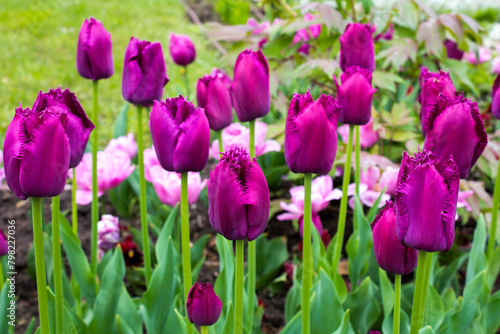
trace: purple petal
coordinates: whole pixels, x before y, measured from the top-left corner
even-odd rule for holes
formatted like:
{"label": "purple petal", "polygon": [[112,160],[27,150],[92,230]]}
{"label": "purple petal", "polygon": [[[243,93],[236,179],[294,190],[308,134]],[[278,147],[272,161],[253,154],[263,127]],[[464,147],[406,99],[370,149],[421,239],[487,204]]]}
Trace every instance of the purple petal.
{"label": "purple petal", "polygon": [[254,158],[250,166],[250,167],[245,174],[245,186],[247,198],[247,211],[246,209],[248,225],[248,240],[251,241],[257,238],[261,234],[262,234],[266,227],[268,222],[270,209],[270,201],[269,190],[267,182],[263,172],[255,159]]}

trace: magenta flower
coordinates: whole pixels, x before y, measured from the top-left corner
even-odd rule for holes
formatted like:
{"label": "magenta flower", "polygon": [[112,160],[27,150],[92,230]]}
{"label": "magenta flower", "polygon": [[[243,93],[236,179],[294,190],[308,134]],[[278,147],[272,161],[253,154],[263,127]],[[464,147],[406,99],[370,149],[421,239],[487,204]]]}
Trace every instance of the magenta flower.
{"label": "magenta flower", "polygon": [[[476,55],[476,50],[468,51],[470,52],[465,53],[464,58],[470,63],[474,65],[480,64],[490,60],[491,59],[491,55],[490,51],[486,48],[482,47],[479,47],[479,48]],[[477,57],[477,53],[478,55],[480,57]]]}
{"label": "magenta flower", "polygon": [[0,257],[8,254],[8,244],[7,237],[3,231],[4,230],[0,230]]}
{"label": "magenta flower", "polygon": [[119,218],[108,214],[106,214],[101,217],[101,219],[98,223],[98,247],[103,251],[111,250],[115,248],[119,241],[120,235],[120,231]]}
{"label": "magenta flower", "polygon": [[433,152],[424,150],[415,154],[415,157],[411,157],[404,153],[398,178],[398,183],[395,198],[397,221],[397,237],[403,245],[416,249],[430,252],[447,251],[452,247],[455,233],[454,226],[460,180],[459,170],[451,156],[441,161]]}
{"label": "magenta flower", "polygon": [[78,40],[76,60],[76,66],[79,74],[83,77],[94,81],[111,77],[114,72],[112,53],[112,47],[111,34],[106,30],[101,22],[91,17],[91,18],[84,21],[80,30]]}
{"label": "magenta flower", "polygon": [[437,157],[444,160],[451,156],[455,162],[459,169],[461,178],[467,178],[469,172],[479,158],[487,144],[487,136],[482,119],[478,111],[477,103],[470,100],[461,95],[451,99],[441,94],[438,98],[437,104],[428,117],[427,122],[427,128],[428,130],[424,145],[424,149],[433,151]]}
{"label": "magenta flower", "polygon": [[[311,38],[315,39],[320,35],[321,31],[321,24],[316,24],[314,25],[310,25],[309,27],[300,29],[297,31],[292,42],[292,45],[296,44],[300,42],[307,42]],[[301,53],[308,54],[309,52],[309,45],[306,43],[304,43],[297,51]],[[312,14],[308,13],[304,15],[304,21],[312,21],[316,19]]]}
{"label": "magenta flower", "polygon": [[340,37],[340,66],[343,71],[345,71],[352,66],[357,66],[366,69],[372,73],[375,69],[374,42],[372,36],[372,28],[370,24],[353,23],[349,23],[346,28],[344,33]]}
{"label": "magenta flower", "polygon": [[500,73],[496,78],[493,85],[492,90],[492,99],[491,110],[493,115],[496,119],[500,119]]}
{"label": "magenta flower", "polygon": [[444,45],[446,49],[447,53],[447,57],[451,59],[461,60],[463,58],[464,52],[464,51],[459,49],[457,43],[451,40],[447,39],[444,41]]}
{"label": "magenta flower", "polygon": [[205,109],[205,111],[211,129],[218,131],[223,129],[232,123],[233,117],[232,106],[229,86],[227,83],[228,76],[221,73],[206,75],[199,79],[197,85],[197,98],[198,106]]}
{"label": "magenta flower", "polygon": [[164,101],[155,101],[152,109],[150,113],[150,119],[149,123],[153,144],[161,166],[168,171],[174,171],[180,173],[190,171],[201,171],[205,166],[208,159],[210,139],[210,132],[209,123],[205,113],[204,109],[195,107],[192,103],[179,96],[180,97],[167,99]]}
{"label": "magenta flower", "polygon": [[327,174],[331,169],[336,155],[337,145],[337,135],[336,133],[340,107],[336,100],[328,95],[321,95],[315,102],[308,91],[302,95],[296,93],[293,97],[288,111],[285,132],[285,138],[284,147],[285,159],[289,169],[295,173],[306,173]]}
{"label": "magenta flower", "polygon": [[182,66],[186,66],[190,64],[195,60],[196,56],[196,51],[193,43],[189,37],[185,35],[171,33],[170,38],[170,42],[169,47],[170,53],[174,62],[178,65]]}
{"label": "magenta flower", "polygon": [[228,74],[223,70],[218,68],[213,68],[210,73],[211,76],[215,76],[220,77],[226,86],[230,91],[230,88],[232,81]]}
{"label": "magenta flower", "polygon": [[220,161],[211,172],[207,187],[207,191],[209,206],[209,220],[213,228],[227,239],[232,240],[242,240],[247,239],[251,241],[255,239],[264,231],[267,226],[270,208],[270,202],[269,191],[266,179],[255,159],[251,160],[246,150],[238,147],[232,147],[224,153]]}
{"label": "magenta flower", "polygon": [[396,215],[393,202],[389,201],[379,213],[371,224],[373,235],[373,245],[375,257],[380,267],[389,273],[397,275],[407,275],[417,267],[418,251],[409,247],[402,245],[398,239],[396,231]]}
{"label": "magenta flower", "polygon": [[[370,120],[367,124],[359,126],[360,136],[360,145],[361,149],[367,149],[371,147],[377,143],[379,139],[379,133],[383,131],[383,129],[374,130],[373,125],[373,120],[371,117]],[[349,124],[344,124],[338,128],[338,132],[341,137],[343,142],[346,144],[348,143],[349,128]]]}
{"label": "magenta flower", "polygon": [[211,284],[209,283],[202,283],[196,282],[189,291],[187,298],[187,312],[189,321],[197,326],[210,326],[216,323],[220,316],[222,309],[222,303],[219,297],[215,293]]}
{"label": "magenta flower", "polygon": [[133,134],[129,132],[127,136],[121,136],[117,138],[111,139],[110,141],[104,150],[104,152],[108,152],[112,154],[123,154],[130,159],[132,159],[137,155],[138,151],[138,147]]}
{"label": "magenta flower", "polygon": [[388,27],[386,31],[382,32],[375,36],[374,41],[377,41],[381,39],[387,40],[391,40],[393,39],[394,31],[394,24],[391,22]]}

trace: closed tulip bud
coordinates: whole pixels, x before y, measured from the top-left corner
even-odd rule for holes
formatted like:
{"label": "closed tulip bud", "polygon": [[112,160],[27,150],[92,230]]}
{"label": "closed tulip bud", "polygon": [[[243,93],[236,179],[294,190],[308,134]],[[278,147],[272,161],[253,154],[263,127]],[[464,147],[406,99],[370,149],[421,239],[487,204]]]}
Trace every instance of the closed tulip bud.
{"label": "closed tulip bud", "polygon": [[268,114],[270,107],[269,69],[267,60],[261,50],[254,52],[248,49],[239,54],[234,69],[234,78],[231,86],[232,102],[238,118],[242,122],[251,121]]}
{"label": "closed tulip bud", "polygon": [[340,108],[339,122],[346,124],[359,125],[366,125],[371,119],[372,97],[376,91],[371,84],[372,76],[371,72],[363,68],[356,66],[350,67],[341,74],[341,79],[342,85],[339,85],[335,77],[334,78],[337,89],[337,96]]}
{"label": "closed tulip bud", "polygon": [[152,105],[154,100],[160,100],[163,94],[163,88],[169,80],[166,73],[166,67],[161,46],[161,44],[157,42],[152,43],[147,41],[142,41],[136,38],[132,37],[127,47],[125,54],[122,83],[122,94],[125,100],[134,104],[147,106]]}
{"label": "closed tulip bud", "polygon": [[207,163],[209,151],[210,131],[209,124],[203,108],[195,108],[192,103],[179,96],[180,97],[167,99],[164,101],[155,101],[151,111],[149,124],[153,143],[158,159],[162,167],[169,171],[174,171],[179,173],[191,171],[201,171]]}
{"label": "closed tulip bud", "polygon": [[393,202],[388,201],[383,209],[381,209],[371,225],[373,233],[373,244],[375,257],[380,267],[389,273],[400,275],[406,275],[413,271],[417,265],[418,251],[402,245],[397,237],[396,230],[396,215]]}
{"label": "closed tulip bud", "polygon": [[497,119],[500,119],[500,73],[495,80],[495,81],[492,88],[492,104],[491,108],[493,116]]}
{"label": "closed tulip bud", "polygon": [[43,110],[51,108],[57,108],[59,112],[65,114],[67,119],[66,132],[68,137],[71,150],[69,168],[75,168],[80,162],[84,153],[91,132],[95,126],[89,119],[75,95],[67,89],[63,90],[60,88],[50,90],[48,93],[40,92],[33,106],[33,111],[38,112],[43,112]]}
{"label": "closed tulip bud", "polygon": [[437,99],[440,93],[450,98],[455,97],[455,88],[451,79],[447,72],[441,71],[435,73],[427,71],[427,68],[423,67],[420,76],[421,93],[418,98],[421,105],[420,114],[420,120],[423,134],[425,136],[428,130],[428,119],[437,101]]}
{"label": "closed tulip bud", "polygon": [[220,316],[222,309],[222,303],[219,297],[215,293],[211,284],[209,283],[202,283],[196,282],[189,291],[187,298],[187,312],[189,321],[197,326],[210,326],[216,323]]}
{"label": "closed tulip bud", "polygon": [[424,150],[415,154],[415,157],[411,157],[404,153],[398,177],[398,183],[395,196],[395,201],[397,221],[397,237],[403,245],[419,250],[423,250],[428,252],[447,251],[452,247],[455,233],[454,226],[460,180],[459,170],[452,157],[443,160],[437,159],[436,155],[432,152]]}
{"label": "closed tulip bud", "polygon": [[114,72],[112,53],[112,49],[111,34],[106,30],[101,22],[91,17],[91,18],[84,21],[79,33],[77,49],[76,64],[78,72],[82,77],[93,80],[105,79],[111,77]]}
{"label": "closed tulip bud", "polygon": [[197,87],[197,98],[198,106],[205,109],[205,112],[209,122],[210,128],[216,131],[221,130],[231,124],[233,119],[233,116],[231,100],[229,88],[226,82],[226,79],[223,74],[215,74],[211,75],[206,75],[198,80]]}
{"label": "closed tulip bud", "polygon": [[211,172],[207,187],[207,191],[209,206],[209,220],[213,228],[228,240],[254,240],[264,231],[267,226],[270,208],[270,199],[267,181],[260,167],[254,159],[250,160],[249,155],[245,149],[237,147],[232,147],[224,153],[220,161]]}
{"label": "closed tulip bud", "polygon": [[170,39],[169,49],[173,60],[177,65],[183,66],[187,66],[195,60],[196,55],[196,51],[193,43],[189,37],[185,35],[181,35],[171,34]]}
{"label": "closed tulip bud", "polygon": [[345,71],[352,66],[358,66],[366,69],[372,72],[375,70],[374,42],[372,36],[372,28],[370,24],[351,23],[347,25],[344,33],[340,37],[340,66],[343,71]]}
{"label": "closed tulip bud", "polygon": [[447,57],[451,59],[461,60],[463,58],[464,52],[464,51],[459,49],[457,43],[451,40],[447,39],[443,42],[447,52]]}
{"label": "closed tulip bud", "polygon": [[289,169],[295,173],[304,173],[327,174],[331,169],[336,155],[337,145],[337,123],[340,111],[340,107],[336,100],[328,95],[321,95],[315,102],[308,91],[304,95],[294,94],[288,111],[285,130],[285,138],[284,147],[285,159]]}
{"label": "closed tulip bud", "polygon": [[469,172],[476,162],[484,150],[487,144],[487,136],[483,122],[478,111],[477,103],[470,100],[461,95],[451,99],[441,94],[435,106],[427,119],[427,128],[428,130],[424,145],[425,149],[433,151],[439,159],[447,159],[451,154],[455,162],[459,169],[461,178],[467,178]]}
{"label": "closed tulip bud", "polygon": [[25,199],[29,197],[51,197],[60,195],[64,188],[66,182],[70,160],[71,149],[68,137],[65,132],[68,121],[67,114],[57,107],[52,107],[39,112],[19,107],[16,111],[15,116],[7,128],[4,143],[4,167],[7,184],[14,193],[21,199]]}

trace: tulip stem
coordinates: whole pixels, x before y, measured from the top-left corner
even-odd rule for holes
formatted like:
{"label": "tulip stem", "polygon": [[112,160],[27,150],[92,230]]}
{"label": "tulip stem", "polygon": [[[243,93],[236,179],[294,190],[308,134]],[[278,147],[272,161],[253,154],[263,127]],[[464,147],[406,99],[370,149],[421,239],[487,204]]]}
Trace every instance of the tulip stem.
{"label": "tulip stem", "polygon": [[426,251],[419,250],[418,262],[417,267],[417,277],[416,277],[414,294],[411,318],[411,325],[410,334],[418,334],[419,330],[423,325],[425,305],[425,301],[427,292],[428,282],[427,268],[428,266],[427,261],[433,261]]}
{"label": "tulip stem", "polygon": [[[248,297],[248,315],[249,325],[250,331],[252,331],[255,305],[256,279],[256,241],[254,240],[248,242],[247,258],[248,262],[248,287],[247,291]],[[255,151],[255,120],[251,120],[253,121],[249,121],[249,148],[250,160],[256,156]]]}
{"label": "tulip stem", "polygon": [[[352,148],[354,127],[350,125],[349,130],[349,134],[346,152],[346,159],[344,167],[343,178],[342,192],[342,197],[340,205],[340,210],[337,231],[335,238],[335,245],[332,265],[333,275],[333,279],[335,279],[341,255],[343,243],[347,210],[348,197],[347,195],[348,185],[350,181],[351,162]],[[357,284],[353,281],[353,285]]]}
{"label": "tulip stem", "polygon": [[359,197],[360,174],[360,126],[355,126],[355,164],[356,168],[355,173],[355,187],[356,193]]}
{"label": "tulip stem", "polygon": [[208,327],[206,326],[201,326],[201,334],[208,334]]}
{"label": "tulip stem", "polygon": [[243,266],[244,258],[243,260],[244,248],[244,240],[236,240],[236,262],[235,285],[235,329],[234,333],[239,334],[243,333]]}
{"label": "tulip stem", "polygon": [[492,213],[492,217],[490,230],[488,242],[487,247],[487,252],[486,254],[488,259],[491,259],[493,252],[496,239],[498,214],[500,198],[500,159],[498,162],[498,166],[494,191],[494,195]]}
{"label": "tulip stem", "polygon": [[184,70],[183,72],[185,84],[186,90],[186,99],[188,100],[190,95],[189,80],[188,75],[187,66],[184,66]]}
{"label": "tulip stem", "polygon": [[144,172],[144,166],[143,151],[144,151],[143,136],[142,106],[138,104],[137,109],[137,132],[138,154],[139,173],[140,195],[140,215],[142,236],[144,257],[144,261],[146,284],[147,286],[149,284],[151,277],[151,260],[147,216],[147,210],[146,187]]}
{"label": "tulip stem", "polygon": [[62,274],[61,246],[60,241],[60,196],[52,197],[52,236],[53,258],[53,272],[55,295],[56,321],[56,333],[64,333],[63,316],[63,305],[64,299],[63,295]]}
{"label": "tulip stem", "polygon": [[355,4],[355,0],[350,0],[351,5],[352,15],[353,22],[356,22],[356,17]]}
{"label": "tulip stem", "polygon": [[217,131],[218,140],[218,144],[220,156],[222,156],[222,154],[224,151],[224,147],[222,137],[222,130],[218,130],[220,131]]}
{"label": "tulip stem", "polygon": [[394,311],[393,332],[393,334],[399,334],[400,330],[400,317],[401,295],[401,275],[395,275],[395,290]]}
{"label": "tulip stem", "polygon": [[77,188],[76,179],[76,171],[74,167],[72,170],[72,228],[75,235],[76,236],[78,236],[78,215],[76,199],[76,186]]}
{"label": "tulip stem", "polygon": [[304,199],[303,235],[303,258],[302,281],[302,334],[310,334],[310,290],[312,278],[313,265],[313,261],[311,249],[311,214],[312,216],[311,207],[311,183],[312,175],[308,173],[304,175],[304,186],[305,190]]}
{"label": "tulip stem", "polygon": [[32,215],[33,223],[34,247],[36,270],[37,291],[38,297],[39,313],[41,332],[43,334],[49,334],[50,332],[47,291],[44,250],[43,239],[42,216],[42,211],[41,198],[32,198]]}
{"label": "tulip stem", "polygon": [[[186,300],[190,289],[192,285],[191,268],[190,239],[189,219],[188,188],[188,172],[182,172],[181,175],[181,236],[182,258],[184,293],[185,300]],[[187,320],[187,325],[188,333],[192,333],[193,329],[192,324]],[[187,308],[186,310],[186,317],[187,315]]]}
{"label": "tulip stem", "polygon": [[91,228],[91,271],[95,276],[97,272],[97,259],[98,237],[97,225],[99,218],[98,186],[97,173],[97,157],[98,139],[98,135],[97,106],[98,84],[97,79],[93,83],[92,112],[92,122],[95,126],[92,132],[92,191],[91,220],[92,225]]}

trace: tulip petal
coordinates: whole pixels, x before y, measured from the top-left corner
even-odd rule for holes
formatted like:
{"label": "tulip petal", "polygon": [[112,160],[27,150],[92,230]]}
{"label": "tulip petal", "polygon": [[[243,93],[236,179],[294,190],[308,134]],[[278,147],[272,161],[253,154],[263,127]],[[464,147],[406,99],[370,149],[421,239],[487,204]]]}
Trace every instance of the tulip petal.
{"label": "tulip petal", "polygon": [[256,159],[253,160],[245,174],[245,192],[247,196],[247,208],[246,212],[248,224],[248,240],[251,241],[257,238],[265,229],[268,223],[270,208],[270,201],[264,199],[269,199],[269,190],[266,179],[263,172],[257,163]]}
{"label": "tulip petal", "polygon": [[163,168],[169,171],[175,171],[173,158],[176,141],[178,134],[177,126],[173,118],[168,111],[165,103],[160,101],[155,101],[151,111],[149,125],[153,143],[154,143],[154,147],[158,160]]}
{"label": "tulip petal", "polygon": [[23,149],[23,143],[27,141],[28,139],[25,132],[24,123],[24,118],[22,115],[23,111],[21,107],[16,109],[16,113],[13,119],[7,128],[5,137],[3,155],[5,176],[7,184],[19,199],[26,199],[27,197],[23,192],[19,183],[20,165],[20,160]]}

